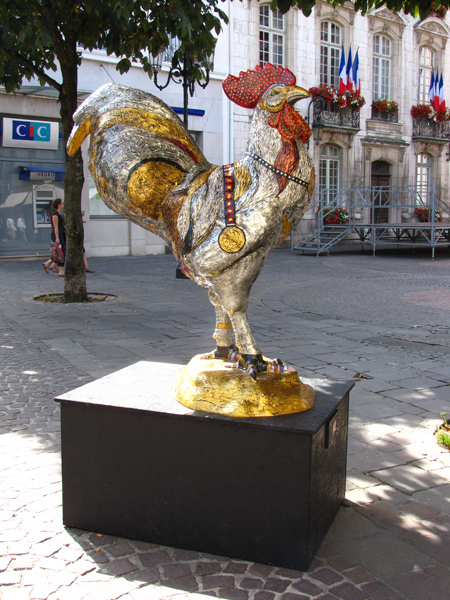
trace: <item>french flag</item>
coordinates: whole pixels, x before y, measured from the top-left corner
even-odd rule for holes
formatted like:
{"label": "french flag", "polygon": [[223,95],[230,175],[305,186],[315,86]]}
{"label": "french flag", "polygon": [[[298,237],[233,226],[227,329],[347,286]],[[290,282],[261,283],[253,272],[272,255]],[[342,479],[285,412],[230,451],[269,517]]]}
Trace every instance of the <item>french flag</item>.
{"label": "french flag", "polygon": [[353,64],[352,71],[352,77],[355,90],[356,97],[359,98],[360,94],[360,82],[359,59],[359,50],[357,50]]}
{"label": "french flag", "polygon": [[352,63],[352,58],[351,45],[350,45],[347,63],[346,73],[347,77],[347,90],[351,93],[353,93],[353,84]]}
{"label": "french flag", "polygon": [[439,74],[438,70],[437,70],[435,78],[434,89],[434,106],[436,110],[438,110],[440,106],[439,87]]}
{"label": "french flag", "polygon": [[439,85],[439,95],[440,109],[444,111],[446,110],[445,94],[443,81],[443,77],[442,73],[441,73]]}
{"label": "french flag", "polygon": [[342,45],[341,56],[340,66],[339,73],[339,93],[342,94],[347,90],[347,82],[348,84],[346,68],[344,51],[344,47]]}
{"label": "french flag", "polygon": [[429,90],[429,101],[432,106],[434,106],[435,96],[435,82],[434,71],[432,71],[431,80]]}

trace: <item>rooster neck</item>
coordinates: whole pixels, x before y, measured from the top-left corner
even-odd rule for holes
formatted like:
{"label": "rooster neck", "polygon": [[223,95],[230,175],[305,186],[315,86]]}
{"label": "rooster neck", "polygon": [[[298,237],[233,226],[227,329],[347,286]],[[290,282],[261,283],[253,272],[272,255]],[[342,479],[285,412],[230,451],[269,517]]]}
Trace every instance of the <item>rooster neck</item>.
{"label": "rooster neck", "polygon": [[252,120],[247,148],[247,152],[253,152],[261,157],[268,162],[273,165],[283,145],[283,140],[278,130],[270,126],[268,122],[269,113],[265,110],[256,107]]}
{"label": "rooster neck", "polygon": [[[252,153],[260,157],[264,161],[282,172],[292,176],[297,172],[299,161],[299,147],[296,141],[288,141],[283,138],[277,128],[270,126],[268,122],[269,112],[256,108],[253,118],[247,149],[247,153]],[[276,173],[275,177],[277,182],[278,192],[279,194],[287,187],[289,180],[282,175]],[[265,173],[261,172],[261,167],[257,167],[264,179],[267,178],[273,178],[274,174],[269,171]]]}

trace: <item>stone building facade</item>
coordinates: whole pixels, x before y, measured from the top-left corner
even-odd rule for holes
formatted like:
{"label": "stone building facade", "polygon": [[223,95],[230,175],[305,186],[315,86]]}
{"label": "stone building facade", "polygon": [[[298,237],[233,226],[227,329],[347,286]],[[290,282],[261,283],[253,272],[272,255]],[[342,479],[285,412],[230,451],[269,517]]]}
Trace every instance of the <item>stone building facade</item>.
{"label": "stone building facade", "polygon": [[[423,21],[403,14],[396,14],[384,8],[372,10],[365,16],[355,12],[350,1],[342,7],[334,8],[324,2],[318,2],[309,18],[293,8],[284,17],[280,14],[266,25],[264,3],[243,1],[234,5],[232,22],[234,55],[233,70],[235,74],[262,62],[267,41],[262,32],[267,31],[276,38],[269,42],[272,62],[282,55],[281,63],[297,75],[297,84],[307,88],[324,84],[338,86],[340,53],[344,45],[346,61],[350,45],[354,56],[358,49],[362,94],[367,101],[358,114],[352,116],[348,106],[331,115],[327,110],[323,113],[324,129],[322,141],[310,145],[316,168],[316,192],[375,185],[423,187],[435,185],[436,196],[449,206],[449,132],[447,123],[427,123],[425,128],[411,116],[411,107],[420,103],[427,103],[431,71],[442,73],[444,83],[450,81],[449,48],[447,44],[450,31],[447,16],[432,15]],[[244,152],[249,123],[248,111],[234,107],[234,147],[236,157]],[[386,98],[398,103],[398,113],[387,116],[372,110],[372,100]],[[297,230],[308,234],[315,227],[314,212],[310,211]],[[296,106],[300,113],[307,117],[307,105]]]}

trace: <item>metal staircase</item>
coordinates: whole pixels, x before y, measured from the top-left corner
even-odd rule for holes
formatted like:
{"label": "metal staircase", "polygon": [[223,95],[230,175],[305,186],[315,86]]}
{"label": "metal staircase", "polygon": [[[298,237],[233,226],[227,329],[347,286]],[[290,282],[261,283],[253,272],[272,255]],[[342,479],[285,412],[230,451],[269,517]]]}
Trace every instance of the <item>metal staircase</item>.
{"label": "metal staircase", "polygon": [[[418,187],[414,186],[377,186],[321,191],[307,210],[317,217],[317,229],[299,243],[294,245],[294,236],[291,234],[291,248],[293,252],[312,253],[317,255],[328,254],[331,248],[347,240],[349,244],[371,245],[374,253],[377,245],[419,245],[431,247],[433,258],[436,246],[450,246],[450,207],[437,197],[434,185]],[[329,210],[342,209],[348,214],[347,223],[327,224],[325,218]],[[428,209],[428,222],[420,222],[414,211],[418,208]],[[442,221],[436,220],[441,215]]]}
{"label": "metal staircase", "polygon": [[328,226],[318,229],[314,233],[304,240],[292,250],[302,249],[304,253],[313,253],[317,255],[328,254],[330,248],[338,244],[344,240],[349,236],[350,232],[347,226]]}

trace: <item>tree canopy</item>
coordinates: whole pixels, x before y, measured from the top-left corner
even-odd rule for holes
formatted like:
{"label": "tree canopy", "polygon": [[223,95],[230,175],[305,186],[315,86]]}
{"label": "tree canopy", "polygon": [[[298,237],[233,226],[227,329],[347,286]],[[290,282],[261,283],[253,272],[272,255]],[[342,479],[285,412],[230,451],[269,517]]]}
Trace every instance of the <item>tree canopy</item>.
{"label": "tree canopy", "polygon": [[34,75],[61,92],[62,80],[47,73],[75,60],[77,67],[81,64],[81,47],[89,50],[102,49],[121,58],[116,67],[122,73],[127,71],[133,62],[139,62],[147,73],[151,73],[152,57],[156,56],[161,47],[168,44],[169,36],[177,37],[181,44],[172,60],[175,67],[186,49],[196,56],[198,65],[190,75],[199,79],[202,75],[201,67],[213,50],[222,22],[227,22],[227,17],[219,6],[220,0],[125,0],[11,0],[2,0],[0,7],[0,81],[8,92],[18,88],[24,78],[31,79]]}
{"label": "tree canopy", "polygon": [[[448,9],[450,6],[450,0],[435,1],[429,0],[352,0],[355,11],[365,14],[371,9],[385,7],[395,12],[403,11],[405,13],[415,17],[420,16],[424,18],[441,7]],[[291,7],[298,7],[307,17],[311,12],[317,0],[270,0],[271,8],[279,8],[282,13],[286,13]],[[349,0],[325,0],[330,4],[334,6],[344,6]]]}
{"label": "tree canopy", "polygon": [[[8,93],[19,89],[24,79],[38,78],[41,84],[51,86],[58,91],[63,137],[66,144],[73,126],[73,114],[77,107],[77,92],[78,70],[82,60],[82,49],[104,49],[120,58],[116,66],[121,73],[128,71],[133,63],[139,63],[151,76],[153,59],[168,42],[170,37],[177,37],[180,44],[172,59],[172,66],[178,66],[186,52],[196,58],[189,66],[191,79],[200,80],[207,65],[208,56],[212,53],[223,22],[227,22],[227,17],[220,7],[221,0],[80,0],[2,0],[0,6],[0,82]],[[81,301],[87,298],[85,274],[83,264],[83,230],[81,214],[81,196],[84,179],[81,152],[77,151],[74,157],[65,154],[65,210],[67,229],[67,249],[64,293],[66,301]]]}

